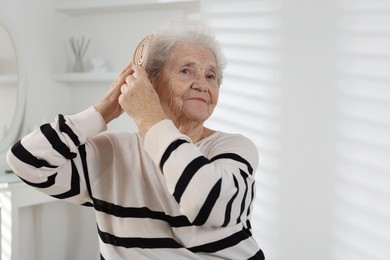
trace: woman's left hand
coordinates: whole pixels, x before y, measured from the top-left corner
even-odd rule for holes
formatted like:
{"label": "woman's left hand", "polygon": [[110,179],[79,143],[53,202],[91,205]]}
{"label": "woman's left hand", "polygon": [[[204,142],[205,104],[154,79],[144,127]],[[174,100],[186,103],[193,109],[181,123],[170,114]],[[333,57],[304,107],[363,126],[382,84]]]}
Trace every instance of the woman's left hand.
{"label": "woman's left hand", "polygon": [[140,66],[133,65],[133,68],[137,76],[131,75],[127,76],[125,83],[121,88],[121,94],[119,97],[119,103],[124,111],[135,120],[141,134],[145,135],[149,128],[160,121],[167,118],[166,114],[164,113],[158,96],[152,85],[144,68]]}

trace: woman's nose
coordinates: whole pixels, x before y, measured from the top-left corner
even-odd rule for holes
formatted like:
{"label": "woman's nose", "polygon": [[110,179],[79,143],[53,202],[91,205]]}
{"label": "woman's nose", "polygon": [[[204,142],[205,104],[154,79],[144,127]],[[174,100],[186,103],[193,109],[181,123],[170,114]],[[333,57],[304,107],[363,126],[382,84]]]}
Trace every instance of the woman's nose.
{"label": "woman's nose", "polygon": [[192,84],[191,87],[192,89],[197,90],[201,92],[204,92],[208,90],[208,83],[205,77],[196,77],[196,78]]}

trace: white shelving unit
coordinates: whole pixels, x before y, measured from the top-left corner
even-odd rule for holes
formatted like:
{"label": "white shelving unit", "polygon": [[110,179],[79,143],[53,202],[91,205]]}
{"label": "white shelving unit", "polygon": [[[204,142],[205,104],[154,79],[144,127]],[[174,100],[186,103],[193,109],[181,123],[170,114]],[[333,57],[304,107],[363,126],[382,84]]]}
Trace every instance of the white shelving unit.
{"label": "white shelving unit", "polygon": [[79,15],[91,13],[104,12],[127,11],[134,11],[138,9],[167,8],[172,8],[172,7],[191,10],[197,10],[199,5],[199,0],[82,0],[57,0],[55,7],[57,11],[65,13],[69,15]]}

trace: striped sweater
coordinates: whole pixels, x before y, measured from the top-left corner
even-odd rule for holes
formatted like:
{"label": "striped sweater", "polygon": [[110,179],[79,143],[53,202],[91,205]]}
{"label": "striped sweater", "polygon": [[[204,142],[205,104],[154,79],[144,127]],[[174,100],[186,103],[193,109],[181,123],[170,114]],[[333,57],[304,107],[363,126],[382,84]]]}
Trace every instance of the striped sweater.
{"label": "striped sweater", "polygon": [[25,137],[11,148],[7,155],[8,164],[24,182],[51,196],[81,205],[93,207],[95,211],[101,258],[109,260],[126,259],[264,259],[263,254],[251,233],[250,216],[255,194],[255,170],[258,164],[258,153],[254,144],[244,136],[216,132],[210,136],[194,144],[190,138],[180,133],[170,120],[163,120],[152,127],[144,137],[137,133],[126,132],[120,133],[105,132],[106,125],[102,117],[94,108],[90,108],[76,115],[66,116],[59,115],[54,123],[43,125],[38,129]]}

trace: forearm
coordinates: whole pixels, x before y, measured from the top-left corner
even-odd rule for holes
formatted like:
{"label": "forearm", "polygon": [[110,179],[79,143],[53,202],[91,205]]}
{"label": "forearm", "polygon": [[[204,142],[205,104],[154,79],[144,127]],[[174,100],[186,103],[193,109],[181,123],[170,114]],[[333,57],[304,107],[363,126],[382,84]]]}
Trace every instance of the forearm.
{"label": "forearm", "polygon": [[61,194],[82,194],[83,188],[73,186],[74,184],[79,185],[84,181],[74,182],[75,178],[83,178],[82,174],[83,170],[81,165],[80,149],[85,149],[83,145],[89,137],[103,130],[105,125],[101,117],[93,108],[90,108],[74,116],[65,117],[59,116],[56,121],[51,124],[46,124],[23,138],[20,142],[16,143],[7,154],[7,160],[10,166],[13,170],[22,180],[48,194],[59,198]]}

